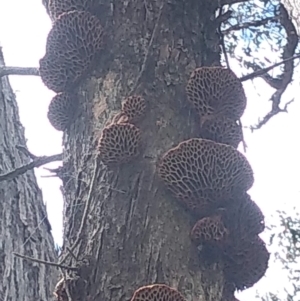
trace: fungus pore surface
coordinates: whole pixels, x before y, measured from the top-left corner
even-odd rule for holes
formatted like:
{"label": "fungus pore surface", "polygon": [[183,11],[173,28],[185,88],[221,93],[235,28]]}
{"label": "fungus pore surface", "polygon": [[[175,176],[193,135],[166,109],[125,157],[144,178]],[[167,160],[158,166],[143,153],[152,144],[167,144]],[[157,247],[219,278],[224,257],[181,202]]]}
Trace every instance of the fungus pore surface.
{"label": "fungus pore surface", "polygon": [[162,284],[152,284],[154,285],[150,285],[142,287],[135,291],[131,301],[186,301],[186,300],[182,295],[181,293],[174,289],[166,285]]}
{"label": "fungus pore surface", "polygon": [[198,245],[205,243],[214,244],[212,245],[217,245],[220,247],[223,245],[226,240],[228,235],[228,231],[225,227],[221,219],[221,215],[213,215],[215,216],[211,216],[203,218],[198,221],[193,228],[191,232],[191,237],[194,242]]}
{"label": "fungus pore surface", "polygon": [[158,168],[158,173],[166,185],[175,196],[180,200],[193,207],[192,210],[199,212],[203,206],[203,202],[208,203],[222,204],[225,200],[234,198],[241,193],[250,189],[254,181],[252,168],[243,154],[232,147],[224,144],[220,144],[212,141],[198,138],[194,138],[183,142],[168,151],[162,158]]}
{"label": "fungus pore surface", "polygon": [[230,248],[230,250],[225,251],[224,261],[225,267],[224,271],[225,277],[230,282],[234,283],[237,289],[242,290],[251,287],[263,277],[268,267],[268,263],[270,255],[263,241],[259,236],[255,236],[252,240],[240,240],[238,244]]}
{"label": "fungus pore surface", "polygon": [[94,16],[87,12],[79,11],[70,11],[61,15],[54,23],[52,28],[47,38],[46,49],[46,54],[40,61],[40,75],[45,85],[57,93],[62,92],[75,87],[91,68],[93,62],[99,53],[103,46],[103,29],[98,19]]}
{"label": "fungus pore surface", "polygon": [[48,109],[48,113],[47,116],[51,124],[56,130],[61,131],[65,131],[72,121],[75,116],[78,103],[78,99],[76,95],[69,93],[64,92],[58,94],[52,99]]}
{"label": "fungus pore surface", "polygon": [[187,84],[186,91],[188,99],[200,115],[200,116],[204,116],[212,114],[218,114],[220,113],[234,120],[238,120],[242,115],[246,106],[246,98],[242,84],[235,74],[229,69],[221,67],[201,67],[193,71]]}
{"label": "fungus pore surface", "polygon": [[243,138],[242,128],[237,124],[237,122],[224,116],[216,115],[211,115],[206,118],[203,121],[200,132],[200,137],[206,139],[212,140],[216,142],[225,144],[233,146],[236,149]]}
{"label": "fungus pore surface", "polygon": [[129,161],[138,155],[140,151],[141,138],[140,131],[137,127],[131,124],[127,123],[123,123],[121,124],[113,124],[108,126],[103,129],[102,135],[100,138],[98,147],[99,155],[104,164],[118,164],[125,163]]}
{"label": "fungus pore surface", "polygon": [[264,215],[261,210],[255,202],[251,200],[251,197],[246,193],[240,195],[237,199],[231,201],[222,212],[222,219],[225,225],[229,230],[231,234],[231,240],[236,241],[250,239],[264,231],[265,227]]}
{"label": "fungus pore surface", "polygon": [[147,106],[146,100],[141,96],[137,95],[133,95],[125,99],[125,100],[122,106],[122,113],[128,118],[128,122],[131,123],[137,122],[139,120],[145,115]]}
{"label": "fungus pore surface", "polygon": [[98,8],[96,7],[100,5],[98,0],[49,0],[48,8],[49,10],[51,19],[54,20],[56,19],[63,13],[75,10],[80,11],[87,11],[91,13],[95,13],[93,12]]}

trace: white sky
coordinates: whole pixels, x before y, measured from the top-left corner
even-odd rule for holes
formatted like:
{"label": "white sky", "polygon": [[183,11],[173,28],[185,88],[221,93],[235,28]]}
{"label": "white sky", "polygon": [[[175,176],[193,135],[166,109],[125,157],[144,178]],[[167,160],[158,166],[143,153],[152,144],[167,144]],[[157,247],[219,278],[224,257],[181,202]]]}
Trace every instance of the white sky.
{"label": "white sky", "polygon": [[[268,220],[277,209],[289,210],[299,202],[300,188],[299,184],[300,160],[300,149],[299,138],[300,122],[299,81],[291,86],[285,96],[286,101],[294,97],[295,101],[290,107],[288,114],[284,113],[277,116],[261,129],[252,133],[246,129],[244,135],[248,147],[246,155],[252,166],[255,174],[255,183],[250,192],[253,198],[260,206]],[[38,67],[38,61],[44,55],[46,37],[51,27],[51,23],[42,4],[42,0],[0,0],[0,43],[3,48],[6,64],[8,66]],[[39,77],[21,76],[11,76],[10,81],[16,94],[20,112],[21,121],[25,128],[25,133],[30,151],[36,155],[52,155],[61,152],[61,140],[62,134],[52,128],[46,116],[49,103],[54,94],[45,87]],[[43,192],[44,199],[47,205],[49,219],[51,223],[55,240],[59,245],[62,241],[62,197],[59,189],[60,181],[55,178],[41,178],[41,175],[48,175],[47,171],[41,168],[36,171],[39,184]],[[245,85],[248,98],[248,105],[242,121],[244,126],[253,124],[269,110],[271,104],[268,100],[272,92],[259,78],[253,86],[250,82]],[[256,288],[264,291],[269,288],[281,287],[285,277],[282,272],[278,273],[275,267],[271,267],[265,277],[253,288],[241,293],[242,300],[251,300]],[[53,163],[46,167],[53,168],[59,164]],[[275,270],[277,277],[273,276]]]}

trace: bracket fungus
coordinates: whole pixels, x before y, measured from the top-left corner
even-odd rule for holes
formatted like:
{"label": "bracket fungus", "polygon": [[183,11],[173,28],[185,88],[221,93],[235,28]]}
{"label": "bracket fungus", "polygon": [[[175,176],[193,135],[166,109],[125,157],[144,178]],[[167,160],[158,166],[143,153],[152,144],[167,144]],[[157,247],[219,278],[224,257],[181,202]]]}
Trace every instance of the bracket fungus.
{"label": "bracket fungus", "polygon": [[246,289],[251,287],[263,277],[267,269],[270,255],[263,241],[259,236],[255,236],[252,240],[245,240],[241,239],[235,246],[230,246],[230,249],[225,250],[224,261],[225,266],[224,271],[225,278],[229,281],[235,284],[236,288],[240,290]]}
{"label": "bracket fungus", "polygon": [[202,67],[194,70],[191,75],[186,87],[186,91],[188,99],[200,115],[201,117],[212,114],[218,114],[220,113],[234,120],[240,119],[245,109],[247,100],[245,94],[242,84],[238,77],[229,69],[221,67]]}
{"label": "bracket fungus", "polygon": [[127,97],[122,105],[122,113],[126,116],[129,123],[133,123],[138,121],[144,116],[146,112],[147,106],[146,100],[141,96],[137,95],[132,95],[134,96]]}
{"label": "bracket fungus", "polygon": [[179,291],[168,286],[163,284],[154,284],[152,285],[144,286],[135,291],[132,298],[131,297],[131,301],[186,301],[186,300]]}
{"label": "bracket fungus", "polygon": [[200,137],[206,139],[212,140],[216,142],[234,146],[232,147],[237,148],[239,144],[243,139],[242,128],[238,125],[236,121],[233,120],[221,115],[211,115],[206,117],[205,117],[202,123],[200,133]]}
{"label": "bracket fungus", "polygon": [[191,232],[191,237],[194,243],[198,244],[196,245],[202,245],[200,244],[206,243],[220,247],[226,242],[228,234],[228,230],[225,227],[222,221],[222,219],[220,215],[213,215],[215,216],[211,216],[203,218],[198,221],[193,228]]}
{"label": "bracket fungus", "polygon": [[[197,138],[192,138],[181,143],[164,154],[158,168],[158,174],[172,193],[180,200],[186,203],[186,201],[202,204],[203,199],[212,203],[218,204],[222,204],[224,200],[233,198],[238,194],[245,192],[252,187],[254,180],[252,168],[244,155],[232,147],[227,145],[218,143],[208,140]],[[198,211],[196,207],[194,210]]]}
{"label": "bracket fungus", "polygon": [[92,13],[96,10],[99,5],[99,1],[97,0],[49,0],[48,8],[49,10],[51,19],[54,20],[56,19],[63,13],[75,10],[78,11],[87,11],[91,13]]}
{"label": "bracket fungus", "polygon": [[78,100],[76,95],[64,92],[65,93],[60,93],[58,94],[52,99],[48,109],[48,113],[47,116],[51,124],[56,130],[61,131],[65,131],[67,128],[71,123],[76,113],[77,106],[78,104]]}
{"label": "bracket fungus", "polygon": [[52,28],[47,38],[46,49],[46,54],[40,61],[40,75],[45,85],[56,93],[65,91],[74,88],[92,67],[93,62],[103,47],[103,29],[98,19],[94,16],[87,12],[79,11],[70,11],[61,15],[54,23]]}
{"label": "bracket fungus", "polygon": [[104,164],[119,164],[126,163],[135,157],[139,155],[141,143],[141,138],[140,131],[137,127],[132,124],[126,123],[120,124],[112,124],[108,126],[103,129],[102,134],[99,141],[98,148],[100,158]]}
{"label": "bracket fungus", "polygon": [[239,198],[228,203],[227,207],[222,212],[222,219],[225,225],[230,231],[232,235],[232,240],[240,240],[252,238],[257,235],[264,231],[265,227],[264,215],[261,210],[258,206],[251,198],[247,193],[243,193],[245,194],[241,194]]}

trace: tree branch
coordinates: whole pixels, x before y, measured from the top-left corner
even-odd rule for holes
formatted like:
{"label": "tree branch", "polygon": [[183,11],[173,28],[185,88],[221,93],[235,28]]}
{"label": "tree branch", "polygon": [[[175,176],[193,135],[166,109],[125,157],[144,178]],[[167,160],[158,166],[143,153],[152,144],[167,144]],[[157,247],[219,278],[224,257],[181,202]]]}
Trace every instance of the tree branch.
{"label": "tree branch", "polygon": [[294,101],[292,100],[285,104],[283,109],[280,108],[281,98],[287,87],[292,80],[293,75],[294,71],[294,64],[292,59],[287,59],[294,57],[295,51],[298,44],[298,38],[297,31],[291,20],[287,11],[283,4],[279,4],[279,21],[283,28],[285,29],[287,37],[287,43],[284,48],[282,57],[284,61],[283,72],[279,78],[274,79],[270,76],[266,77],[262,76],[263,79],[268,83],[272,82],[274,88],[276,82],[276,90],[271,98],[272,103],[272,107],[270,111],[263,119],[259,120],[258,124],[250,127],[252,131],[259,129],[268,122],[271,118],[279,113],[283,112],[287,112],[287,107]]}
{"label": "tree branch", "polygon": [[14,255],[23,259],[28,260],[42,264],[48,265],[72,271],[78,271],[78,269],[77,267],[73,267],[67,266],[52,262],[46,261],[40,259],[34,258],[27,256],[14,252],[13,251],[13,255]]}
{"label": "tree branch", "polygon": [[264,19],[253,22],[246,22],[241,25],[239,24],[234,25],[230,27],[229,28],[222,31],[223,34],[226,34],[232,31],[235,31],[251,27],[258,27],[264,25],[266,25],[268,22],[277,20],[279,18],[277,17],[271,17]]}
{"label": "tree branch", "polygon": [[35,157],[31,162],[13,170],[5,174],[0,175],[0,183],[1,181],[10,180],[16,178],[17,176],[21,175],[34,168],[36,168],[54,161],[61,161],[62,159],[62,154],[56,154],[58,155],[49,156]]}
{"label": "tree branch", "polygon": [[[257,77],[263,77],[264,81],[265,79],[265,77],[270,77],[270,76],[266,74],[268,72],[278,66],[294,60],[298,58],[300,58],[300,54],[298,54],[296,55],[291,57],[274,64],[270,66],[265,68],[261,68],[255,64],[251,63],[247,63],[247,66],[257,70],[247,75],[240,77],[240,80],[241,82],[256,78]],[[275,86],[273,83],[272,85],[269,81],[271,80],[268,80],[268,84],[269,84],[274,88],[275,88],[278,87],[279,83],[276,84],[276,87]],[[271,79],[273,80],[277,80],[278,82],[278,79]]]}
{"label": "tree branch", "polygon": [[5,66],[0,68],[0,78],[4,76],[13,75],[27,75],[36,76],[40,76],[39,69],[40,68],[32,67],[5,67]]}

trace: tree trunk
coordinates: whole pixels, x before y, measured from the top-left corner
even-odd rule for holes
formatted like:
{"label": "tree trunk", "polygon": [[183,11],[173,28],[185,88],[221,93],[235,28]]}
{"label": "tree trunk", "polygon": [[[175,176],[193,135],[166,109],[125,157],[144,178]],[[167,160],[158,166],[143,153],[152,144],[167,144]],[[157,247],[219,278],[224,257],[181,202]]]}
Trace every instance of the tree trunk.
{"label": "tree trunk", "polygon": [[[185,93],[185,86],[191,71],[197,66],[220,65],[219,38],[216,33],[217,25],[213,18],[218,1],[180,0],[167,1],[163,0],[149,1],[131,0],[133,1],[116,1],[111,5],[103,5],[103,12],[100,19],[106,27],[107,39],[106,49],[99,61],[97,73],[85,82],[80,91],[80,105],[78,118],[64,137],[64,164],[70,176],[64,182],[66,208],[64,236],[64,256],[67,246],[72,246],[82,229],[76,255],[83,259],[87,254],[93,260],[90,272],[89,300],[128,300],[136,289],[146,284],[163,283],[179,289],[188,300],[220,301],[223,287],[223,275],[216,265],[205,269],[199,259],[196,248],[191,242],[189,235],[195,220],[180,205],[163,186],[157,175],[157,163],[164,153],[182,141],[197,136],[198,125],[196,116],[187,103]],[[133,94],[142,95],[149,103],[148,115],[138,125],[142,132],[143,153],[132,162],[117,168],[108,168],[95,159],[97,151],[95,146],[103,128],[120,110],[122,99]],[[80,227],[86,203],[90,205],[84,227]]]}
{"label": "tree trunk", "polygon": [[[10,301],[14,301],[21,300],[25,301],[40,300],[50,300],[51,289],[53,292],[53,284],[57,278],[57,273],[55,268],[39,264],[16,257],[12,254],[15,252],[28,256],[43,259],[49,261],[56,261],[57,256],[54,248],[54,244],[51,232],[51,227],[48,221],[45,206],[42,199],[42,194],[37,184],[33,169],[15,179],[0,182],[0,284],[1,300]],[[26,148],[26,142],[24,134],[24,130],[20,122],[16,100],[7,77],[0,77],[0,174],[4,174],[29,162],[29,156],[22,152],[17,150],[16,146],[22,146]],[[4,66],[4,60],[1,48],[0,51],[0,68]]]}

